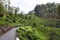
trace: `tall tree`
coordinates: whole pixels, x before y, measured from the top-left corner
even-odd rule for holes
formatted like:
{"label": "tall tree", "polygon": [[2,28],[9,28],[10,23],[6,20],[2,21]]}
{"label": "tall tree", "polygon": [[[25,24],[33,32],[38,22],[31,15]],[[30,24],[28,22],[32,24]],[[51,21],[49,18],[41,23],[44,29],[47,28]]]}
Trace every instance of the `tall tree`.
{"label": "tall tree", "polygon": [[34,10],[36,15],[40,17],[42,17],[41,6],[40,5],[36,5],[35,9]]}
{"label": "tall tree", "polygon": [[58,27],[60,27],[60,10],[60,5],[58,5],[57,10],[57,18],[58,20],[59,19],[58,21],[57,19],[57,28]]}
{"label": "tall tree", "polygon": [[0,4],[0,14],[3,13],[4,8],[2,2]]}
{"label": "tall tree", "polygon": [[[55,17],[55,13],[56,5],[55,3],[49,3],[45,4],[37,5],[36,6],[34,9],[36,15],[40,17],[47,17],[48,19],[48,17],[52,18]],[[53,17],[53,15],[54,15],[54,16]]]}
{"label": "tall tree", "polygon": [[57,10],[57,18],[60,19],[60,5],[58,5]]}
{"label": "tall tree", "polygon": [[19,10],[19,9],[17,6],[15,9],[15,18],[17,14]]}

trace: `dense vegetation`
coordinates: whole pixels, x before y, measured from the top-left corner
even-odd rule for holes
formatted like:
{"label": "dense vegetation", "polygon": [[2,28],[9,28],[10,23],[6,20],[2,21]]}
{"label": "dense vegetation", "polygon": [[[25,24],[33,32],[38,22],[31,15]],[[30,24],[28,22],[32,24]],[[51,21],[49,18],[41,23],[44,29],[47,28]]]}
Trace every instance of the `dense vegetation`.
{"label": "dense vegetation", "polygon": [[[48,10],[46,11],[47,8],[44,10],[44,8],[47,4],[45,6],[44,5],[42,9],[40,9],[41,5],[36,6],[34,10],[35,10],[35,12],[34,11],[31,11],[27,14],[26,15],[22,15],[23,17],[20,17],[24,19],[21,19],[21,21],[20,21],[24,25],[22,26],[17,30],[17,35],[19,37],[19,39],[21,39],[21,40],[60,40],[60,36],[59,33],[60,33],[60,28],[59,27],[60,27],[60,21],[59,20],[60,20],[60,17],[59,16],[60,16],[59,12],[60,13],[59,7],[60,8],[59,6],[58,7],[55,6],[53,8],[55,7],[54,11],[50,6],[49,11]],[[53,6],[52,3],[49,6],[51,5]],[[41,12],[39,13],[39,12]],[[47,12],[45,13],[45,12]],[[38,7],[39,6],[39,7]],[[44,12],[45,11],[45,12]],[[42,15],[41,15],[42,14]],[[58,16],[59,15],[59,16]],[[45,17],[46,16],[46,17]]]}
{"label": "dense vegetation", "polygon": [[[52,19],[50,19],[40,18],[34,15],[34,14],[32,15],[28,15],[28,17],[29,19],[24,19],[22,20],[24,25],[25,26],[21,26],[17,31],[17,36],[22,40],[60,40],[60,34],[59,36],[60,30],[60,28],[56,28],[55,25],[56,27],[56,18],[53,22]],[[31,18],[32,19],[30,19],[30,18]]]}
{"label": "dense vegetation", "polygon": [[[35,9],[34,10],[36,15],[40,17],[49,18],[55,18],[56,16],[56,9],[58,4],[52,3],[48,3],[46,4],[36,5]],[[48,15],[49,15],[49,16],[48,17]]]}
{"label": "dense vegetation", "polygon": [[[16,15],[18,12],[19,9],[18,7],[12,7],[10,6],[10,0],[7,6],[7,4],[5,4],[5,1],[2,0],[0,0],[0,35],[11,29],[11,28],[15,27],[16,24],[16,20],[15,20],[16,19]],[[13,11],[15,11],[13,12]],[[7,2],[8,2],[8,1]],[[13,14],[14,13],[14,14]]]}
{"label": "dense vegetation", "polygon": [[0,3],[0,36],[3,32],[4,33],[12,28],[16,27],[14,26],[18,26],[21,28],[17,29],[16,33],[17,31],[17,36],[22,40],[60,40],[60,5],[58,4],[52,3],[50,3],[38,5],[37,4],[33,11],[31,11],[27,14],[22,13],[24,12],[18,13],[19,9],[18,7],[11,7],[10,5],[10,1],[8,6],[7,9],[1,1]]}

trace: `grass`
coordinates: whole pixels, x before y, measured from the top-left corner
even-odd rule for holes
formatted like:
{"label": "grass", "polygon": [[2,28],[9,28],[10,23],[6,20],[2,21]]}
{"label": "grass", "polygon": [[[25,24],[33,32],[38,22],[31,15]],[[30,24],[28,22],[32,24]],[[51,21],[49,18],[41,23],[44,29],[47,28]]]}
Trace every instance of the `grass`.
{"label": "grass", "polygon": [[[48,40],[48,35],[47,35],[44,33],[43,32],[39,31],[36,28],[32,28],[32,26],[25,26],[25,27],[22,27],[17,30],[18,33],[18,35],[20,39],[22,37],[22,38],[24,40],[25,37],[22,36],[22,35],[28,36],[27,35],[31,35],[32,34],[36,38],[36,40]],[[27,33],[27,35],[25,35]],[[30,32],[28,33],[28,32]],[[22,30],[21,29],[22,29]],[[23,30],[23,31],[22,30]],[[19,34],[20,33],[20,34]],[[22,35],[21,34],[22,34]],[[32,37],[31,38],[32,38]],[[28,39],[29,39],[29,38]]]}
{"label": "grass", "polygon": [[[53,30],[53,33],[55,33],[54,35],[57,35],[58,38],[57,39],[55,39],[56,40],[58,39],[58,40],[60,40],[60,28],[45,27],[41,25],[39,28],[34,27],[33,29],[32,26],[23,26],[23,27],[21,27],[17,30],[17,34],[18,36],[21,40],[49,40],[50,36],[49,36],[51,30]],[[52,32],[51,32],[52,33]],[[52,36],[51,36],[52,37]],[[54,40],[54,39],[53,40]]]}

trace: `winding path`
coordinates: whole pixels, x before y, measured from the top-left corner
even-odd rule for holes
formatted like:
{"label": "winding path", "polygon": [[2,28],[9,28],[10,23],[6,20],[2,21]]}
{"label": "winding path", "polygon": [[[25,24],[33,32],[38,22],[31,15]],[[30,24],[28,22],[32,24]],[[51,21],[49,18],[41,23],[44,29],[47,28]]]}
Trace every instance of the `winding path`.
{"label": "winding path", "polygon": [[19,28],[14,28],[12,29],[0,37],[0,40],[16,40],[16,29],[17,29]]}

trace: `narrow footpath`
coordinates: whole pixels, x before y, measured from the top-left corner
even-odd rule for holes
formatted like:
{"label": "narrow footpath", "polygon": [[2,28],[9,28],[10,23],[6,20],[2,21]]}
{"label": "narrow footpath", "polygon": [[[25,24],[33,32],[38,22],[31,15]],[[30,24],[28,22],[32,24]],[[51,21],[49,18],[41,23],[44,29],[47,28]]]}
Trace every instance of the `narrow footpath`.
{"label": "narrow footpath", "polygon": [[19,28],[14,28],[12,29],[6,33],[1,36],[0,39],[1,40],[16,40],[16,29],[17,29]]}

